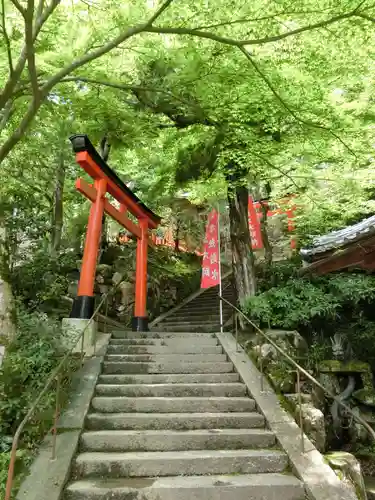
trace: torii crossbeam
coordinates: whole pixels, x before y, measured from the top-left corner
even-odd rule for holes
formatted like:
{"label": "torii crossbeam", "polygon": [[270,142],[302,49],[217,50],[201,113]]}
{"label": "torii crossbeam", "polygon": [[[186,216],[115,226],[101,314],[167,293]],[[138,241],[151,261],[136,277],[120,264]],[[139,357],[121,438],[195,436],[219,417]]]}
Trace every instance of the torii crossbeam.
{"label": "torii crossbeam", "polygon": [[[104,212],[133,234],[137,239],[136,264],[135,308],[132,323],[133,331],[148,331],[147,304],[147,255],[149,239],[148,230],[154,229],[160,224],[161,218],[151,211],[123,182],[101,157],[86,135],[74,135],[70,137],[77,162],[94,181],[94,185],[90,185],[82,178],[77,179],[76,188],[92,202],[89,218],[77,297],[74,301],[71,314],[72,318],[88,319],[93,315],[95,302],[94,289],[97,259],[100,242],[102,225],[102,219]],[[112,205],[106,197],[107,192],[119,203],[119,209]],[[127,215],[128,211],[138,219],[138,225],[130,220]]]}

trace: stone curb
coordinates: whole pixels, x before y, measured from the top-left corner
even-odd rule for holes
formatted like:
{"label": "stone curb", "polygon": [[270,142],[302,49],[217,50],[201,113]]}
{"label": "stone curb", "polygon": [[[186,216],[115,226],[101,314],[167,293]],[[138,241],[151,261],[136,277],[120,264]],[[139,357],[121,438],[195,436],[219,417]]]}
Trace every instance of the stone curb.
{"label": "stone curb", "polygon": [[280,445],[288,456],[293,471],[304,484],[307,496],[311,500],[359,500],[354,492],[339,479],[320,453],[306,436],[304,436],[305,454],[301,449],[301,432],[295,421],[281,406],[277,396],[265,378],[263,382],[263,391],[261,384],[261,373],[240,346],[237,351],[235,338],[229,333],[216,333],[217,337],[242,380],[246,385],[250,393],[255,400],[260,411],[264,416],[270,428],[274,433]]}

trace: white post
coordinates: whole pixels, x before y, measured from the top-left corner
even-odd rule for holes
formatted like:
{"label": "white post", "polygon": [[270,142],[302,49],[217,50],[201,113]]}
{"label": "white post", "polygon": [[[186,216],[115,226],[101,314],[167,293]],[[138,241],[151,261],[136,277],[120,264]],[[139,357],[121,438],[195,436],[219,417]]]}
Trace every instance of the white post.
{"label": "white post", "polygon": [[[220,219],[219,204],[217,209],[218,215],[218,248],[219,270],[219,293],[220,297],[222,296],[222,292],[221,265],[221,253],[220,232]],[[220,332],[223,333],[223,306],[221,298],[219,298],[220,316]]]}

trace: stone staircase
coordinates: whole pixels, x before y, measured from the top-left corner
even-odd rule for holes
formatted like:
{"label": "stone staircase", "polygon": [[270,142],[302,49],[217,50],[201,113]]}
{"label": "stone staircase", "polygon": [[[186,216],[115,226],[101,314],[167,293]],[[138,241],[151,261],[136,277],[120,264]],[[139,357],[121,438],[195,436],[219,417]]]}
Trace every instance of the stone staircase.
{"label": "stone staircase", "polygon": [[264,417],[257,411],[257,407],[213,333],[153,332],[142,334],[118,331],[112,334],[80,443],[79,452],[72,465],[72,475],[64,493],[64,500],[280,500],[305,500],[304,486],[289,471],[288,456],[277,447],[274,434],[267,429]]}
{"label": "stone staircase", "polygon": [[[219,294],[219,286],[204,290],[198,295],[178,309],[171,311],[169,315],[163,317],[153,328],[154,331],[195,332],[193,331],[210,332],[220,331]],[[222,290],[223,297],[231,303],[235,303],[235,293],[231,281],[231,275],[223,279]],[[232,317],[232,311],[229,305],[223,302],[223,322],[224,324]]]}

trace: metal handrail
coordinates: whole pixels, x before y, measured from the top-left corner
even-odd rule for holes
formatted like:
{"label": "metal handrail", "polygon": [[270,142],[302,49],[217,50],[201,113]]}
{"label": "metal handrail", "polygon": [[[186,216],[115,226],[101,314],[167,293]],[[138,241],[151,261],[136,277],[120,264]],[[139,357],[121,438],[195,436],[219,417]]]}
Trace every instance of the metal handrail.
{"label": "metal handrail", "polygon": [[[297,374],[297,388],[300,408],[299,415],[300,413],[301,443],[302,451],[304,454],[304,435],[303,428],[302,407],[301,409],[302,400],[300,386],[300,375],[301,373],[323,391],[332,399],[338,402],[339,406],[343,408],[349,413],[353,419],[365,428],[375,442],[375,431],[364,419],[357,414],[346,404],[339,400],[338,396],[334,394],[328,389],[323,386],[320,382],[301,366],[281,348],[262,330],[247,316],[243,312],[230,302],[221,296],[220,298],[234,309],[238,313],[250,324],[256,329],[258,333],[266,339],[268,343],[272,345],[296,370]],[[262,388],[263,386],[263,378],[264,376],[261,349],[259,349],[261,378]],[[237,332],[236,335],[236,343],[238,346],[237,337]],[[236,322],[236,330],[237,328],[237,320]]]}
{"label": "metal handrail", "polygon": [[[10,500],[12,491],[16,458],[16,454],[18,447],[20,437],[25,426],[37,409],[39,404],[51,386],[56,380],[57,384],[56,391],[56,400],[54,420],[54,424],[52,428],[53,435],[52,446],[52,459],[56,458],[57,423],[60,413],[60,406],[59,395],[61,384],[61,375],[65,364],[72,354],[78,343],[81,341],[81,363],[83,360],[84,334],[94,319],[101,307],[108,298],[110,294],[114,292],[121,282],[125,275],[123,275],[121,279],[103,296],[99,304],[96,308],[85,327],[77,338],[73,345],[50,375],[42,390],[34,401],[26,415],[19,425],[14,435],[12,445],[10,461],[8,469],[8,475],[4,500]],[[95,337],[94,355],[96,351],[96,344],[97,340]],[[105,324],[105,331],[107,329]],[[108,309],[108,301],[107,306]]]}

